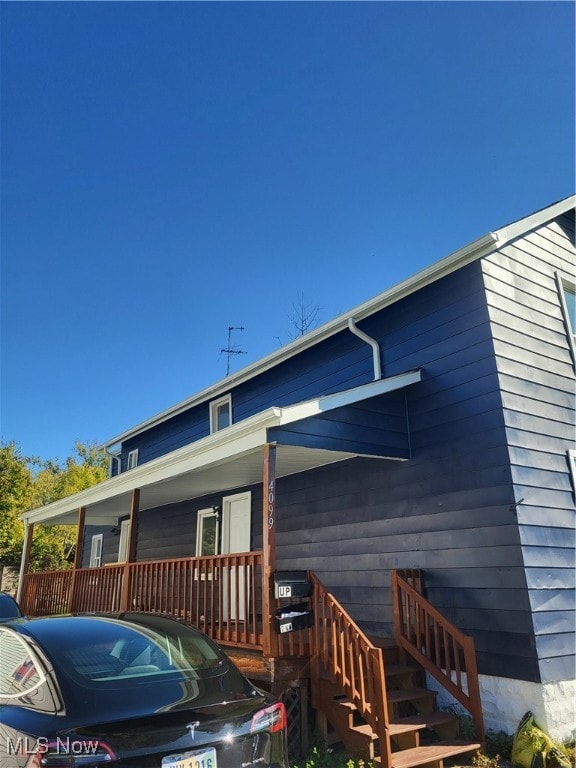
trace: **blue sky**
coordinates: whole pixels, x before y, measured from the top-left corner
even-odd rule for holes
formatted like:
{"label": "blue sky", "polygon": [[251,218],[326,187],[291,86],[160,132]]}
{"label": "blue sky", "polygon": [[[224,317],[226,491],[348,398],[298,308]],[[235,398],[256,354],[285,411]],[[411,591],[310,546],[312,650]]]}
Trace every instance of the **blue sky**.
{"label": "blue sky", "polygon": [[252,362],[294,337],[290,315],[302,295],[324,323],[482,235],[574,192],[574,4],[569,2],[91,2],[1,2],[2,66],[1,436],[19,443],[26,454],[65,459],[76,441],[103,441],[225,377],[228,326],[244,326],[232,339],[246,354],[233,357],[232,371]]}

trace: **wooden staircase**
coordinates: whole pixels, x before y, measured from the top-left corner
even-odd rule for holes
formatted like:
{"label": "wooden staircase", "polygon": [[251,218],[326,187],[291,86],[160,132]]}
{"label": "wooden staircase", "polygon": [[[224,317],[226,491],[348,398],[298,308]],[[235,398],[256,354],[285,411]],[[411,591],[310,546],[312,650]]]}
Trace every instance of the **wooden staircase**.
{"label": "wooden staircase", "polygon": [[[436,692],[425,687],[423,669],[414,663],[400,663],[401,654],[394,641],[371,640],[383,650],[385,671],[388,729],[390,744],[390,761],[387,768],[410,768],[423,765],[442,766],[443,760],[476,751],[482,747],[481,741],[465,741],[458,738],[458,716],[452,713],[438,710],[436,706]],[[323,728],[329,741],[341,741],[349,753],[372,761],[377,765],[386,764],[381,753],[378,735],[337,683],[326,677],[320,677],[314,693],[314,705],[326,722]]]}
{"label": "wooden staircase", "polygon": [[[475,662],[470,661],[469,646],[464,656],[459,644],[468,642],[442,618],[441,633],[434,623],[439,615],[418,592],[418,585],[413,579],[409,583],[395,572],[393,583],[399,605],[395,605],[396,639],[367,638],[331,594],[326,591],[314,575],[315,650],[312,660],[312,704],[317,713],[319,726],[329,742],[341,741],[349,753],[387,768],[411,768],[416,765],[442,768],[444,760],[471,753],[481,748],[484,736],[477,684]],[[469,742],[458,738],[458,716],[437,709],[435,692],[425,686],[425,670],[434,675],[472,714],[478,739]],[[427,653],[422,637],[427,633],[443,638],[433,646],[433,653]],[[414,616],[418,616],[418,633],[413,632]],[[434,656],[434,664],[426,656]],[[475,676],[475,681],[465,680]]]}

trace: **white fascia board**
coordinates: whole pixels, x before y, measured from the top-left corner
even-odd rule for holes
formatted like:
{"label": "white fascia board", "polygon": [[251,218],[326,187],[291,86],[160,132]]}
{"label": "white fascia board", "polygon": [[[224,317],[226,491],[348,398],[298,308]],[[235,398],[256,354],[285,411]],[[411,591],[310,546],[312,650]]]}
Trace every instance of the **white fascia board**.
{"label": "white fascia board", "polygon": [[519,220],[499,229],[494,232],[498,242],[498,248],[502,247],[513,240],[525,235],[529,232],[544,225],[555,218],[573,209],[576,205],[576,194],[569,197]]}
{"label": "white fascia board", "polygon": [[417,369],[405,373],[379,380],[347,390],[313,399],[295,405],[282,408],[282,414],[280,420],[280,425],[284,425],[328,411],[400,389],[417,382],[421,381],[421,370]]}
{"label": "white fascia board", "polygon": [[20,517],[26,523],[42,523],[67,514],[82,507],[88,507],[118,496],[129,493],[136,488],[142,488],[250,451],[265,444],[268,428],[280,424],[281,408],[270,408],[263,412],[211,435],[93,486],[81,492],[39,508],[28,511]]}

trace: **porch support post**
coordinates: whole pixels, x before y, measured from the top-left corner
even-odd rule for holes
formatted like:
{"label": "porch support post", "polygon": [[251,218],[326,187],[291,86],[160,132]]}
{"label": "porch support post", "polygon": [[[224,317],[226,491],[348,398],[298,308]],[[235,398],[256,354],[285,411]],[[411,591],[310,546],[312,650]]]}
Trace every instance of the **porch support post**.
{"label": "porch support post", "polygon": [[17,595],[17,601],[20,602],[22,598],[24,582],[24,576],[28,573],[31,548],[34,530],[34,523],[25,523],[23,548],[20,567]]}
{"label": "porch support post", "polygon": [[82,564],[84,538],[85,520],[85,515],[86,511],[85,507],[80,507],[78,510],[78,514],[77,533],[73,571],[71,581],[69,597],[69,611],[72,612],[75,610],[76,585],[77,581],[76,575]]}
{"label": "porch support post", "polygon": [[130,564],[134,562],[136,551],[137,527],[137,517],[139,512],[140,492],[140,488],[135,488],[132,492],[130,515],[129,535],[126,561],[123,574],[120,610],[124,611],[129,610],[130,604],[130,579],[131,573]]}
{"label": "porch support post", "polygon": [[264,447],[263,484],[263,573],[262,596],[263,630],[263,647],[264,655],[275,658],[277,654],[277,635],[274,622],[273,607],[273,575],[276,568],[276,445],[268,443]]}

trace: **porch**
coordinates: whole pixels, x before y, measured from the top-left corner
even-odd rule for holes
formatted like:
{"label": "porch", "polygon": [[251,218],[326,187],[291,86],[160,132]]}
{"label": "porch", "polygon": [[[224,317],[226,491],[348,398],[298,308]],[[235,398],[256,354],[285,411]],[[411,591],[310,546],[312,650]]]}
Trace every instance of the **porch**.
{"label": "porch", "polygon": [[20,602],[25,615],[36,616],[73,612],[149,611],[167,613],[196,625],[217,642],[228,647],[258,652],[269,658],[306,657],[310,648],[307,633],[278,634],[272,622],[263,620],[264,616],[269,617],[276,607],[273,586],[265,583],[263,565],[264,555],[261,551],[234,554],[126,563],[87,568],[24,574]]}

